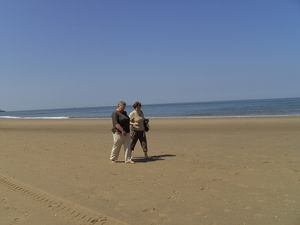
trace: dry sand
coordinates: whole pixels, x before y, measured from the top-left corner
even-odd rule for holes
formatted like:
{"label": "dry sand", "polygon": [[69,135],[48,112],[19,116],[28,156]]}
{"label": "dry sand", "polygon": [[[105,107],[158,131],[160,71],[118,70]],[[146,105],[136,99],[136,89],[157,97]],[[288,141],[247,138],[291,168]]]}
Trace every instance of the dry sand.
{"label": "dry sand", "polygon": [[196,119],[150,119],[151,129],[148,133],[149,155],[155,157],[151,160],[144,160],[141,148],[138,144],[134,153],[136,164],[132,165],[124,164],[124,152],[120,153],[119,164],[110,164],[109,157],[112,144],[111,120],[36,120],[0,119],[0,202],[0,224],[45,225],[90,224],[130,224],[137,225],[164,224],[168,225],[197,224],[275,224],[300,225],[300,117],[274,118],[197,119]]}

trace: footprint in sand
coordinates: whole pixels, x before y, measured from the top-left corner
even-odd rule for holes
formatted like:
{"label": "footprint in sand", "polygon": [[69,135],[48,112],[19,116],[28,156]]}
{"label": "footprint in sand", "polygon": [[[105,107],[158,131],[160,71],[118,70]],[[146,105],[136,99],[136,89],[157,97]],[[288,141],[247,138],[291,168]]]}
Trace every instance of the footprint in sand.
{"label": "footprint in sand", "polygon": [[157,209],[153,208],[147,208],[143,210],[141,211],[143,212],[153,212]]}
{"label": "footprint in sand", "polygon": [[201,187],[200,190],[209,190],[211,188],[209,187]]}
{"label": "footprint in sand", "polygon": [[213,178],[213,181],[222,181],[224,179],[222,178]]}
{"label": "footprint in sand", "polygon": [[179,197],[177,195],[174,195],[167,197],[167,199],[177,199]]}

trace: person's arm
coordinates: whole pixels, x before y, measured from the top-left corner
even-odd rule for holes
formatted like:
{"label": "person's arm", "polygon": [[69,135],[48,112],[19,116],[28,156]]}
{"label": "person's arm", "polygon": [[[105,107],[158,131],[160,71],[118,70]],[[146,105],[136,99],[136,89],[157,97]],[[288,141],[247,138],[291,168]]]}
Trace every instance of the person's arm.
{"label": "person's arm", "polygon": [[144,115],[143,111],[141,111],[145,122],[148,123],[149,121],[149,119],[146,119]]}
{"label": "person's arm", "polygon": [[135,126],[139,124],[136,122],[130,121],[130,125]]}
{"label": "person's arm", "polygon": [[122,131],[120,132],[124,135],[126,135],[126,131],[122,128],[120,124],[116,123],[118,124],[115,124],[115,127],[120,131]]}

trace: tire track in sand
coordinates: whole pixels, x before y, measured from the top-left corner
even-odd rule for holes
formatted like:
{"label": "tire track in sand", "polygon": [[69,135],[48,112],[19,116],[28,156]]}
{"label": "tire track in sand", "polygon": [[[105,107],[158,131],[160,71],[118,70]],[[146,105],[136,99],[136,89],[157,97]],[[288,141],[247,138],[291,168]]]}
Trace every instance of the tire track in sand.
{"label": "tire track in sand", "polygon": [[46,192],[6,176],[0,173],[0,186],[8,190],[16,193],[20,195],[20,196],[29,200],[33,203],[44,209],[52,212],[70,222],[76,225],[128,225],[128,224],[92,210],[84,207],[77,204],[58,197]]}

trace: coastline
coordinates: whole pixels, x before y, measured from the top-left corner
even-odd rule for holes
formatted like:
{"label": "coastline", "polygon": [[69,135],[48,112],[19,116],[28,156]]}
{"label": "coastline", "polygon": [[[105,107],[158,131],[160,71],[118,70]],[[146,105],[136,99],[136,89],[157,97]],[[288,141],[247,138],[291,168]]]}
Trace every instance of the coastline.
{"label": "coastline", "polygon": [[[300,115],[238,115],[234,116],[201,116],[197,117],[193,116],[184,116],[164,117],[146,117],[152,120],[157,120],[172,119],[176,120],[177,119],[197,119],[195,120],[202,119],[236,119],[243,118],[247,119],[254,118],[296,118],[300,117]],[[100,118],[94,117],[90,117],[92,118],[86,117],[15,117],[5,116],[1,117],[0,115],[0,120],[51,120],[111,120],[111,117],[98,117]]]}
{"label": "coastline", "polygon": [[[145,116],[149,118],[231,118],[266,117],[273,116],[277,117],[294,116],[300,116],[300,98],[281,98],[277,99],[267,99],[245,100],[220,101],[204,102],[169,103],[167,104],[148,104],[143,105],[143,111],[146,112]],[[104,106],[102,107],[67,108],[57,109],[44,109],[36,110],[14,111],[9,111],[0,115],[0,118],[7,118],[50,119],[79,119],[83,118],[90,119],[102,119],[111,118],[111,113],[115,110],[115,106]],[[131,110],[131,107],[128,108],[128,114]]]}
{"label": "coastline", "polygon": [[[150,130],[147,134],[149,145],[149,155],[155,158],[149,161],[142,159],[143,152],[138,144],[134,152],[136,165],[126,165],[122,163],[123,157],[122,150],[119,158],[120,162],[114,165],[109,164],[109,158],[112,142],[110,119],[0,119],[1,150],[0,167],[0,179],[18,183],[21,186],[46,194],[51,199],[57,199],[65,204],[89,215],[96,212],[108,224],[242,224],[294,224],[300,221],[299,173],[300,147],[299,133],[300,117],[245,117],[239,118],[150,118]],[[0,214],[7,224],[17,220],[23,224],[39,225],[43,216],[46,224],[73,224],[75,219],[70,216],[58,213],[54,210],[50,210],[31,200],[22,194],[8,188],[0,182],[0,192],[3,197],[1,204],[2,208]]]}

